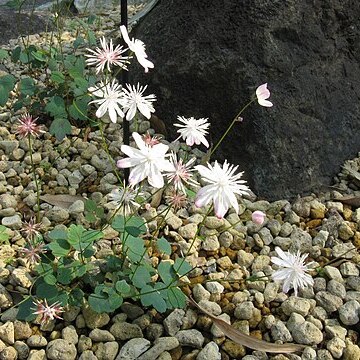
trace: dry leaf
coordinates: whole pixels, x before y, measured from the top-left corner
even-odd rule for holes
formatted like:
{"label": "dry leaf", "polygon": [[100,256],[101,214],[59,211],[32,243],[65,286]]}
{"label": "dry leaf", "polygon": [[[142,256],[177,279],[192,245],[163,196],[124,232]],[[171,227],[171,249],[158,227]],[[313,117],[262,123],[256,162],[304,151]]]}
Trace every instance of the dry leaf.
{"label": "dry leaf", "polygon": [[354,196],[343,196],[342,198],[338,198],[334,200],[339,201],[345,204],[355,207],[360,207],[360,197]]}
{"label": "dry leaf", "polygon": [[189,302],[193,305],[209,317],[210,317],[214,324],[229,338],[238,344],[255,350],[274,353],[285,353],[298,352],[303,350],[305,346],[303,345],[286,343],[284,344],[274,344],[261,340],[255,338],[249,335],[247,335],[237,330],[233,327],[224,321],[214,316],[202,308],[189,296]]}
{"label": "dry leaf", "polygon": [[63,194],[55,195],[45,194],[47,195],[40,196],[40,199],[52,205],[60,207],[66,209],[68,209],[72,203],[73,204],[76,201],[81,200],[84,202],[87,200],[83,197],[78,195],[71,195]]}

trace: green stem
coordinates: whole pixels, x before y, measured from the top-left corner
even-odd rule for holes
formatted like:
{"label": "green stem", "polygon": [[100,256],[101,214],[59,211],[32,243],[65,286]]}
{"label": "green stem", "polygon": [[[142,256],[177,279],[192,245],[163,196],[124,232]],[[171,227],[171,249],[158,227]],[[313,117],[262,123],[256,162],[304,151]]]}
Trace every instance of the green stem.
{"label": "green stem", "polygon": [[234,125],[236,121],[238,121],[239,118],[246,108],[250,106],[250,104],[256,100],[254,99],[253,99],[243,107],[235,117],[225,132],[217,143],[211,151],[210,154],[210,158],[222,142]]}

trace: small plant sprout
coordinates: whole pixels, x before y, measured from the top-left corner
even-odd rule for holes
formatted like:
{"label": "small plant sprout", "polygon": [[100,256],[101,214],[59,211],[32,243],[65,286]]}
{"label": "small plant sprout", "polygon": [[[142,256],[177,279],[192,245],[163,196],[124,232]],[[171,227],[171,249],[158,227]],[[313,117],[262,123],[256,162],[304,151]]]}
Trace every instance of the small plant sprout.
{"label": "small plant sprout", "polygon": [[91,66],[94,65],[96,66],[96,74],[103,72],[105,67],[110,72],[111,70],[110,65],[118,66],[125,70],[128,70],[126,64],[129,57],[122,55],[128,49],[123,49],[123,46],[118,45],[114,48],[112,40],[108,44],[104,36],[100,41],[101,48],[98,47],[94,50],[88,48],[87,50],[92,54],[84,54],[87,58],[86,63]]}
{"label": "small plant sprout", "polygon": [[146,49],[145,45],[141,40],[132,38],[131,40],[130,40],[126,27],[123,25],[119,27],[123,38],[129,48],[135,55],[140,65],[144,67],[146,73],[147,71],[148,73],[149,68],[154,68],[154,64],[150,61],[147,58]]}
{"label": "small plant sprout", "polygon": [[223,218],[230,206],[238,213],[239,208],[237,199],[235,194],[240,195],[246,194],[251,190],[244,184],[247,182],[241,179],[243,172],[236,174],[235,173],[238,167],[230,164],[225,160],[225,161],[222,167],[216,160],[214,166],[208,163],[207,166],[199,165],[195,167],[200,174],[204,182],[209,184],[199,190],[196,196],[195,204],[198,208],[206,205],[213,201],[216,216],[219,218]]}
{"label": "small plant sprout", "polygon": [[313,286],[314,282],[313,278],[307,273],[310,269],[313,262],[306,264],[304,262],[308,255],[309,254],[305,254],[301,255],[300,250],[295,254],[288,252],[284,252],[280,247],[276,247],[275,250],[278,256],[271,257],[271,260],[274,264],[279,266],[279,269],[275,271],[272,275],[272,279],[275,281],[283,282],[283,292],[286,293],[293,287],[295,295],[296,297],[299,289],[302,289],[308,286]]}
{"label": "small plant sprout", "polygon": [[256,95],[258,102],[261,106],[268,107],[272,107],[273,105],[273,103],[267,100],[270,96],[270,92],[267,88],[267,83],[266,83],[259,86],[256,91]]}
{"label": "small plant sprout", "polygon": [[186,141],[186,145],[193,146],[194,144],[198,145],[201,143],[208,148],[209,144],[205,137],[208,133],[208,129],[210,125],[207,118],[194,119],[193,117],[187,118],[181,116],[176,117],[180,123],[175,123],[174,126],[181,128],[177,131],[181,135],[177,139],[181,138]]}

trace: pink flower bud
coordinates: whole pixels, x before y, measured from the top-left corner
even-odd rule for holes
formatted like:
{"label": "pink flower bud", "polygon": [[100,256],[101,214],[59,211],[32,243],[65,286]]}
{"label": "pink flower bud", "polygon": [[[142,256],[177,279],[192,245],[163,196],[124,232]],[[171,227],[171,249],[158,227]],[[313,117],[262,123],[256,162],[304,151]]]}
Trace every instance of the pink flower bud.
{"label": "pink flower bud", "polygon": [[252,213],[252,220],[255,224],[260,225],[262,225],[265,219],[266,215],[266,214],[261,211],[258,210]]}

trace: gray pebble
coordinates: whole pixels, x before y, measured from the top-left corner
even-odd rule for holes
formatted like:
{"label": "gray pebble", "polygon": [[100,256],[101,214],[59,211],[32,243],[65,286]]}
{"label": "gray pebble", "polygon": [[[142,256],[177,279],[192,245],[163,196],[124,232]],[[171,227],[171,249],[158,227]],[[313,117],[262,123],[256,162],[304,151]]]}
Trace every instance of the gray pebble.
{"label": "gray pebble", "polygon": [[335,359],[339,359],[342,357],[343,353],[344,350],[346,346],[345,341],[337,337],[334,337],[327,342],[326,347],[330,352]]}
{"label": "gray pebble", "polygon": [[95,354],[98,360],[113,360],[115,359],[119,349],[119,343],[115,341],[110,341],[112,342],[98,343],[97,345],[97,349],[95,352]]}
{"label": "gray pebble", "polygon": [[339,317],[343,324],[348,325],[354,325],[358,323],[359,321],[360,305],[358,301],[354,300],[350,300],[343,305],[339,308]]}
{"label": "gray pebble", "polygon": [[294,328],[292,332],[292,335],[295,341],[296,342],[300,344],[311,345],[315,345],[320,344],[323,340],[323,336],[322,331],[318,329],[315,325],[307,321],[305,321],[305,322]]}
{"label": "gray pebble", "polygon": [[212,341],[205,345],[205,346],[198,354],[196,358],[196,360],[221,360],[221,353],[220,353],[218,345],[214,342]]}
{"label": "gray pebble", "polygon": [[316,299],[318,305],[322,307],[329,313],[331,313],[339,309],[343,304],[343,302],[341,298],[330,293],[326,291],[320,291],[315,295],[315,299]]}
{"label": "gray pebble", "polygon": [[25,342],[21,341],[16,341],[13,345],[17,352],[19,360],[25,360],[28,358],[30,351],[29,347],[28,346]]}
{"label": "gray pebble", "polygon": [[22,228],[22,221],[20,216],[16,214],[16,215],[11,216],[3,217],[1,221],[1,224],[9,228],[14,230],[18,230]]}
{"label": "gray pebble", "polygon": [[47,212],[47,216],[49,220],[58,223],[60,223],[66,220],[70,217],[69,212],[69,211],[60,207],[56,206],[54,206],[51,210]]}
{"label": "gray pebble", "polygon": [[311,306],[311,305],[308,299],[304,299],[299,297],[291,296],[290,298],[285,301],[281,304],[281,308],[285,314],[289,316],[293,313],[297,313],[303,316],[307,316],[309,313]]}
{"label": "gray pebble", "polygon": [[48,359],[55,360],[75,360],[77,353],[75,345],[63,339],[57,339],[49,342],[46,349],[46,355]]}
{"label": "gray pebble", "polygon": [[142,331],[140,327],[138,325],[125,322],[116,322],[111,326],[110,330],[111,334],[115,337],[116,340],[128,340],[134,338],[143,337]]}
{"label": "gray pebble", "polygon": [[175,309],[164,319],[163,323],[166,333],[170,335],[171,336],[175,336],[176,334],[180,329],[182,325],[184,316],[185,316],[185,311],[182,309]]}
{"label": "gray pebble", "polygon": [[287,328],[284,323],[280,320],[276,320],[274,324],[271,328],[271,335],[274,340],[280,340],[284,342],[290,342],[293,340],[289,330]]}
{"label": "gray pebble", "polygon": [[31,348],[38,348],[45,347],[48,343],[47,339],[43,336],[39,335],[31,335],[27,340],[27,345]]}
{"label": "gray pebble", "polygon": [[192,330],[180,330],[175,336],[178,340],[180,345],[183,346],[187,346],[201,349],[205,339],[201,332],[195,329],[190,329]]}
{"label": "gray pebble", "polygon": [[155,359],[161,354],[165,351],[169,351],[179,346],[179,342],[177,338],[175,337],[163,337],[158,339],[154,342],[154,346],[150,348],[150,349],[140,356],[139,356],[137,360],[151,360]]}
{"label": "gray pebble", "polygon": [[133,360],[138,359],[139,356],[144,353],[148,350],[150,346],[150,342],[146,339],[142,338],[135,338],[128,341],[122,346],[118,355],[115,360]]}
{"label": "gray pebble", "polygon": [[93,351],[89,350],[85,350],[80,356],[78,359],[79,360],[98,360],[98,357],[94,355]]}
{"label": "gray pebble", "polygon": [[327,291],[336,296],[340,297],[341,299],[345,299],[346,295],[346,291],[345,286],[341,283],[335,280],[330,280],[327,285]]}

